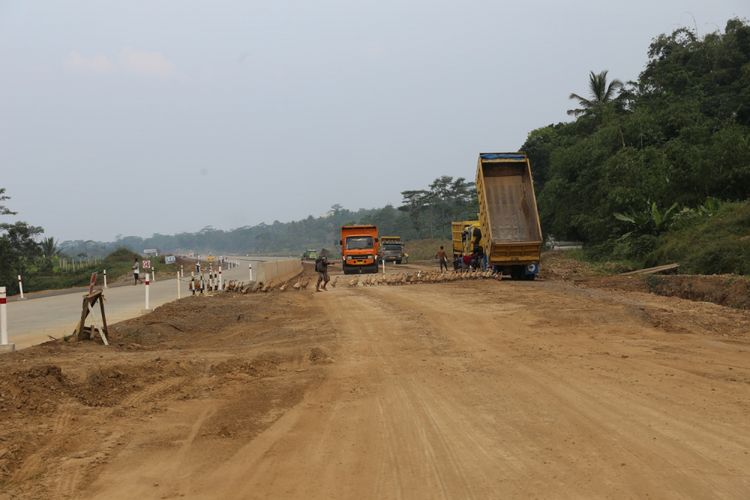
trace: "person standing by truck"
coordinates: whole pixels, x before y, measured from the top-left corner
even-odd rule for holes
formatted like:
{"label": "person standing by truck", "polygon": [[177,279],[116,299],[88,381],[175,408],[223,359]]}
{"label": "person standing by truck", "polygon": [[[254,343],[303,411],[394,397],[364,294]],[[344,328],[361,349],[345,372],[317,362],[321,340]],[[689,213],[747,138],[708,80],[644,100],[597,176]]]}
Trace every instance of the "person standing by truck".
{"label": "person standing by truck", "polygon": [[437,257],[439,261],[440,271],[443,272],[443,268],[447,273],[448,269],[448,258],[443,246],[441,246],[436,254],[436,259]]}
{"label": "person standing by truck", "polygon": [[[323,291],[327,291],[326,285],[330,280],[327,269],[331,265],[335,264],[328,262],[327,257],[327,253],[324,248],[319,255],[315,262],[315,269],[318,274],[318,278],[316,286],[316,291],[319,292]],[[321,283],[323,284],[322,289],[321,288]]]}

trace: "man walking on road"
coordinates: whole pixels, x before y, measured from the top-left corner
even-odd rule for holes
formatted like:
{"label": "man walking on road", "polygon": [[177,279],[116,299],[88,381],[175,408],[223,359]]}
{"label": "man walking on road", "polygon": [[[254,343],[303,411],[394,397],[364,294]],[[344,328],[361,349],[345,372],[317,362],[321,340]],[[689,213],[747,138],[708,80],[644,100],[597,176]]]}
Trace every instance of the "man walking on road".
{"label": "man walking on road", "polygon": [[441,246],[436,254],[436,258],[440,259],[439,260],[440,270],[442,273],[444,268],[447,273],[448,269],[448,258],[443,246]]}
{"label": "man walking on road", "polygon": [[134,279],[134,286],[138,284],[139,280],[139,261],[137,257],[134,259],[134,263],[132,267]]}
{"label": "man walking on road", "polygon": [[[315,262],[315,269],[318,274],[318,278],[316,286],[316,291],[319,292],[323,291],[327,291],[326,285],[330,280],[327,269],[328,266],[333,264],[328,262],[327,257],[327,251],[324,249],[322,249],[319,256]],[[320,286],[323,282],[322,291]]]}

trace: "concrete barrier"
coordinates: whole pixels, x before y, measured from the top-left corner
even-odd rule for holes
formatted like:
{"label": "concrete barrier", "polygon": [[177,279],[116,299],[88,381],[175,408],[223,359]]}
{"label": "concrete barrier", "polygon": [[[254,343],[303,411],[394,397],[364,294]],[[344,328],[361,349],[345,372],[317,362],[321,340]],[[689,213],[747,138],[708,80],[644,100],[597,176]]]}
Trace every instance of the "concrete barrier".
{"label": "concrete barrier", "polygon": [[262,282],[267,284],[271,282],[278,282],[290,279],[303,271],[302,262],[298,259],[288,259],[290,260],[257,261],[253,262],[253,275],[255,282]]}

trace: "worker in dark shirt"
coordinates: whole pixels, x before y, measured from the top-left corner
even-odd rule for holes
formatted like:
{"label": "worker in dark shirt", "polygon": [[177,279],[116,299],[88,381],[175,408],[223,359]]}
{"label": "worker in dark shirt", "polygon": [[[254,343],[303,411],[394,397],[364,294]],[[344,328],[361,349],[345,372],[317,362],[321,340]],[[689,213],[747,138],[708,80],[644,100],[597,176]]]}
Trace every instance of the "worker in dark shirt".
{"label": "worker in dark shirt", "polygon": [[[315,262],[315,269],[318,274],[318,278],[316,286],[316,292],[327,291],[326,285],[330,280],[327,269],[331,265],[335,264],[328,262],[327,257],[327,253],[324,248]],[[323,284],[322,289],[321,288],[321,283]]]}

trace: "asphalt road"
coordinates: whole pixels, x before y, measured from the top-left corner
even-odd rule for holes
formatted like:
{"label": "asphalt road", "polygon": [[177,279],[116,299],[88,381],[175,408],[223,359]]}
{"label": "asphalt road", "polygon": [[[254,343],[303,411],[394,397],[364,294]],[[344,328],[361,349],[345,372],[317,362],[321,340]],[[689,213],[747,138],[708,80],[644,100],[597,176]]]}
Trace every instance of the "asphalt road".
{"label": "asphalt road", "polygon": [[[7,303],[9,342],[14,344],[19,349],[47,341],[50,337],[59,338],[72,332],[80,318],[83,292],[77,291],[52,296],[32,297]],[[140,284],[136,286],[122,286],[105,289],[105,307],[108,324],[138,316],[145,311],[145,294],[144,285]],[[177,298],[177,285],[175,276],[157,275],[157,281],[150,284],[150,308],[152,309]],[[227,257],[240,263],[236,268],[222,271],[224,281],[231,279],[249,280],[248,264],[265,260],[274,260],[274,257]],[[185,298],[189,293],[189,275],[186,271],[185,276],[180,282],[181,294]],[[97,308],[94,319],[97,325],[101,326],[101,319]]]}

